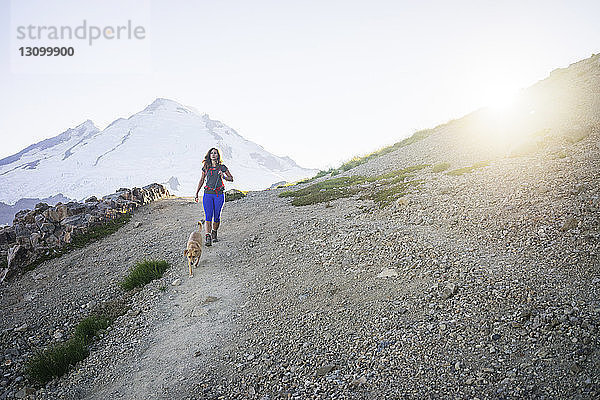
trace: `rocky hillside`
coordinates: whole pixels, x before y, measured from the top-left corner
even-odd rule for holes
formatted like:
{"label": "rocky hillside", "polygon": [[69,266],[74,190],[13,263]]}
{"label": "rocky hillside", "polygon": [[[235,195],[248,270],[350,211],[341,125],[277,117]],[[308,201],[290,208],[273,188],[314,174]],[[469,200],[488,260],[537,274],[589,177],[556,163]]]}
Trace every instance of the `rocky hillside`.
{"label": "rocky hillside", "polygon": [[[162,199],[138,209],[130,222],[111,236],[46,263],[0,286],[0,338],[3,358],[0,398],[84,399],[211,398],[301,399],[448,398],[511,399],[596,398],[600,396],[600,212],[598,101],[600,82],[598,55],[555,73],[522,95],[536,100],[534,113],[521,114],[522,124],[508,117],[501,120],[521,134],[505,137],[499,123],[484,122],[493,112],[485,109],[430,131],[427,137],[333,177],[327,177],[297,186],[251,193],[246,198],[226,204],[219,242],[205,250],[194,278],[188,278],[183,251],[187,237],[203,214],[201,206],[188,199]],[[65,376],[36,388],[20,371],[34,350],[67,339],[78,320],[118,298],[130,309],[96,338],[89,356]],[[117,284],[135,262],[147,258],[168,260],[171,266],[166,275],[126,298]],[[311,205],[297,206],[280,194],[301,189],[315,196]]]}

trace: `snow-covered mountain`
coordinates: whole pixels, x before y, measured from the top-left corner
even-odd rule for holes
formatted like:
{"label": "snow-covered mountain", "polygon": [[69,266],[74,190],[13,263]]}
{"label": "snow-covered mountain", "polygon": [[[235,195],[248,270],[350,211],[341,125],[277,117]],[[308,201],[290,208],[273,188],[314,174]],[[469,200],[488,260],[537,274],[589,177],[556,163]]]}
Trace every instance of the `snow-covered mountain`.
{"label": "snow-covered mountain", "polygon": [[139,187],[155,182],[165,184],[171,193],[180,196],[193,196],[201,173],[201,161],[210,147],[218,147],[225,162],[236,180],[232,183],[226,182],[226,189],[257,190],[267,188],[276,182],[297,180],[315,174],[316,170],[303,168],[287,157],[277,157],[258,145],[245,139],[232,129],[222,123],[171,100],[159,98],[143,110],[126,119],[121,118],[116,120],[103,130],[99,129],[89,120],[54,137],[30,146],[18,153],[0,160],[0,201],[13,204],[22,198],[43,198],[61,193],[67,197],[80,200],[92,195],[103,195],[111,193],[122,187]]}

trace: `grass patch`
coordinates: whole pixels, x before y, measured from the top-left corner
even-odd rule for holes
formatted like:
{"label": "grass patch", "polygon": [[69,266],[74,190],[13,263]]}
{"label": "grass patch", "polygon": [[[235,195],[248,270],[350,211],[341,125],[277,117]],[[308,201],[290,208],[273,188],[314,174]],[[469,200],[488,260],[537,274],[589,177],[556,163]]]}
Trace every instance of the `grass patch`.
{"label": "grass patch", "polygon": [[294,183],[294,185],[299,185],[309,183],[315,180],[317,178],[315,177],[311,177],[313,178],[308,178]]}
{"label": "grass patch", "polygon": [[99,331],[107,328],[111,322],[108,317],[97,315],[91,315],[80,322],[76,327],[73,335],[70,339],[63,343],[56,344],[46,349],[35,354],[25,365],[25,372],[33,381],[44,384],[56,377],[60,377],[67,372],[78,362],[86,358],[90,354],[87,346],[91,343],[92,339]]}
{"label": "grass patch", "polygon": [[392,184],[399,182],[404,181],[404,178],[417,171],[425,168],[431,165],[426,164],[421,164],[419,165],[411,166],[403,169],[397,170],[384,174],[370,178],[368,178],[368,182],[373,182],[381,180],[385,180],[389,182],[386,182]]}
{"label": "grass patch", "polygon": [[467,167],[459,168],[448,172],[445,174],[452,176],[458,176],[462,175],[466,173],[472,173],[474,170],[485,167],[490,165],[490,161],[481,161],[483,162],[478,162],[471,166]]}
{"label": "grass patch", "polygon": [[100,315],[90,315],[79,323],[76,327],[74,332],[74,336],[82,339],[86,345],[90,343],[92,339],[100,330],[104,330],[110,325],[111,321],[107,317]]}
{"label": "grass patch", "polygon": [[44,255],[33,262],[24,267],[24,271],[31,271],[44,262],[61,256],[66,253],[74,249],[81,248],[91,243],[107,236],[113,233],[130,221],[132,217],[132,213],[126,213],[101,225],[91,227],[87,232],[73,236],[71,243],[68,244],[61,248],[55,249],[51,249],[48,254]]}
{"label": "grass patch", "polygon": [[295,191],[288,191],[280,193],[278,197],[295,197],[292,201],[292,205],[297,206],[301,206],[325,202],[345,197],[349,197],[357,193],[360,189],[356,188],[352,188],[351,186],[366,182],[367,178],[360,176],[353,176],[351,177],[342,177],[330,179]]}
{"label": "grass patch", "polygon": [[146,260],[136,264],[135,266],[130,269],[129,273],[120,284],[122,288],[128,291],[134,289],[134,288],[143,286],[155,279],[161,278],[169,266],[167,262],[163,260],[159,261],[153,260]]}
{"label": "grass patch", "polygon": [[434,165],[431,172],[438,173],[442,172],[450,168],[451,164],[447,162],[442,162],[444,163],[439,163]]}
{"label": "grass patch", "polygon": [[72,248],[81,248],[92,242],[96,241],[116,232],[120,228],[132,219],[132,213],[126,213],[101,225],[91,227],[87,232],[80,235],[74,236],[72,242],[68,246]]}
{"label": "grass patch", "polygon": [[376,203],[382,208],[390,204],[394,201],[403,196],[407,194],[411,188],[422,184],[422,181],[418,180],[415,180],[396,184],[370,194],[363,197],[363,199],[368,199],[372,200]]}
{"label": "grass patch", "polygon": [[89,351],[83,339],[75,336],[66,342],[55,345],[33,356],[27,363],[25,369],[26,374],[34,381],[44,384],[56,377],[60,377],[78,362],[86,358],[89,353]]}
{"label": "grass patch", "polygon": [[239,199],[246,197],[246,196],[248,192],[247,191],[245,192],[233,189],[225,193],[225,202],[238,200]]}
{"label": "grass patch", "polygon": [[297,206],[301,206],[327,202],[337,199],[351,196],[372,189],[368,187],[360,187],[359,185],[367,183],[379,183],[386,185],[386,189],[380,190],[362,197],[376,200],[381,205],[387,204],[385,199],[389,199],[389,202],[405,193],[405,189],[412,186],[412,181],[407,182],[409,175],[430,165],[425,164],[421,164],[398,170],[377,176],[368,178],[363,176],[355,176],[334,178],[294,191],[288,191],[280,193],[278,197],[293,197],[292,205]]}
{"label": "grass patch", "polygon": [[563,159],[567,157],[567,155],[563,150],[556,152],[551,155],[550,158],[553,159]]}

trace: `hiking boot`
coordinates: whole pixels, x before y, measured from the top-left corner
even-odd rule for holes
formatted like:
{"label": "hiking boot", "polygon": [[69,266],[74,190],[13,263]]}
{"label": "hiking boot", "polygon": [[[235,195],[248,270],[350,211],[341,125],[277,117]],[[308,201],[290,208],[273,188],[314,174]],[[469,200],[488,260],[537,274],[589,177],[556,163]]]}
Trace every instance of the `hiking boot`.
{"label": "hiking boot", "polygon": [[217,237],[217,230],[212,230],[212,242],[217,242],[219,241]]}
{"label": "hiking boot", "polygon": [[211,234],[206,234],[205,245],[205,246],[209,247],[207,246],[212,246],[212,238]]}

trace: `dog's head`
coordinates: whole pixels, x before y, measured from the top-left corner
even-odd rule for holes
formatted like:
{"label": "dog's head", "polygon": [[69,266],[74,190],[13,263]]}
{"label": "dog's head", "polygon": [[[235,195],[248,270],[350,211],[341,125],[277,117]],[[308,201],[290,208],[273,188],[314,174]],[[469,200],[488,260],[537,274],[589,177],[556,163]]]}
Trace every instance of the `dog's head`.
{"label": "dog's head", "polygon": [[203,251],[199,248],[195,247],[192,247],[185,250],[184,251],[184,256],[185,256],[191,261],[196,259],[200,257],[202,252]]}

